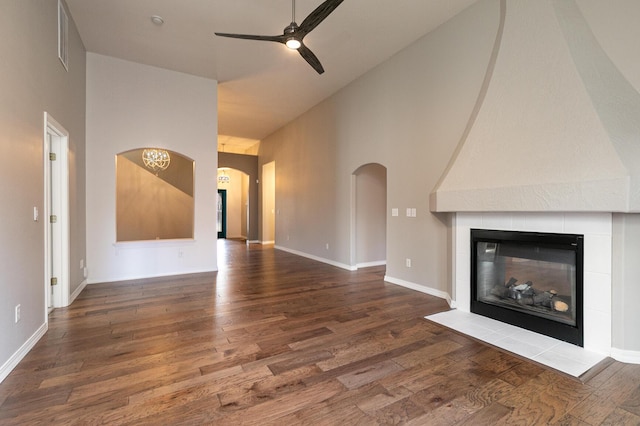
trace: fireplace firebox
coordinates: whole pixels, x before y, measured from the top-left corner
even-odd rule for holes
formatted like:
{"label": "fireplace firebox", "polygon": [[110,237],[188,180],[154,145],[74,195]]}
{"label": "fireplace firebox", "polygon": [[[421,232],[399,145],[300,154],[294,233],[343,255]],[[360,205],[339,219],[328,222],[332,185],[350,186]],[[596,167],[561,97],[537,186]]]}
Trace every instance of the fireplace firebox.
{"label": "fireplace firebox", "polygon": [[563,234],[471,229],[471,312],[524,328],[583,347],[583,235]]}

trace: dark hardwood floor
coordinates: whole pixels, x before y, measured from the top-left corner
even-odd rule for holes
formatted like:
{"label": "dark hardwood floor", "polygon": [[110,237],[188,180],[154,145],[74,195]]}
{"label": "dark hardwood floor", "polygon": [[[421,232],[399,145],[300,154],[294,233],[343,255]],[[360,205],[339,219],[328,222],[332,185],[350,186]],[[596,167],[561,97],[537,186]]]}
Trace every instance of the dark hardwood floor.
{"label": "dark hardwood floor", "polygon": [[269,248],[222,240],[219,244],[220,271],[216,274],[94,285],[87,287],[71,307],[52,312],[48,332],[0,386],[0,424],[111,424],[196,425],[205,424],[350,425],[354,424],[491,425],[601,425],[640,424],[640,366],[614,362],[582,382],[500,351],[423,319],[425,315],[448,309],[443,300],[383,282],[383,267],[350,272]]}

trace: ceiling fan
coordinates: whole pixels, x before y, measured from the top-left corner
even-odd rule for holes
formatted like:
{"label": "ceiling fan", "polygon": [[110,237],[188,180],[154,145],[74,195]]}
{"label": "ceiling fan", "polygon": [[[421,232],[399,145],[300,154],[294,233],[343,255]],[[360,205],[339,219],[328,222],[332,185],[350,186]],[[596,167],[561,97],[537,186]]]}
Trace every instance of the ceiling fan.
{"label": "ceiling fan", "polygon": [[292,0],[292,23],[286,27],[282,35],[271,36],[255,35],[220,33],[216,32],[216,36],[253,40],[270,41],[282,43],[292,50],[297,50],[304,59],[320,74],[324,73],[324,69],[320,62],[313,52],[303,44],[303,38],[319,25],[322,21],[340,5],[345,0],[326,0],[305,18],[299,26],[295,21],[295,0]]}

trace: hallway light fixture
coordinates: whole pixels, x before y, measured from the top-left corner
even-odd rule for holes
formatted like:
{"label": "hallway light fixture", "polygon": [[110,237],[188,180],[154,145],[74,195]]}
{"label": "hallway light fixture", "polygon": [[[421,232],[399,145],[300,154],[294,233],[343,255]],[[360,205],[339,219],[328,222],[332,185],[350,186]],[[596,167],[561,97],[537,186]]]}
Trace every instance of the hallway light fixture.
{"label": "hallway light fixture", "polygon": [[148,148],[143,150],[142,157],[143,162],[145,166],[157,174],[160,171],[164,171],[169,167],[170,163],[170,156],[167,150],[155,148]]}
{"label": "hallway light fixture", "polygon": [[230,177],[226,172],[227,168],[225,167],[224,167],[217,169],[223,174],[219,174],[218,177],[218,183],[221,184],[229,184],[230,182]]}

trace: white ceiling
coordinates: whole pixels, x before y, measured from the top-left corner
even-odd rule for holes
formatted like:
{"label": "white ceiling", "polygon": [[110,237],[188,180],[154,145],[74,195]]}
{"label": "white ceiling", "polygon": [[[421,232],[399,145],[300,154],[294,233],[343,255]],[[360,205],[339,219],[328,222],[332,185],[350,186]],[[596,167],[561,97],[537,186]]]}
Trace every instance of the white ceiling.
{"label": "white ceiling", "polygon": [[[291,0],[65,0],[88,51],[213,79],[219,82],[219,134],[249,139],[262,139],[469,6],[478,0],[346,0],[305,39],[305,43],[318,57],[326,71],[320,76],[295,52],[278,43],[223,38],[214,36],[214,32],[279,35],[291,20]],[[296,22],[301,23],[323,0],[296,0]],[[160,15],[165,21],[161,27],[151,23],[151,15]]]}

